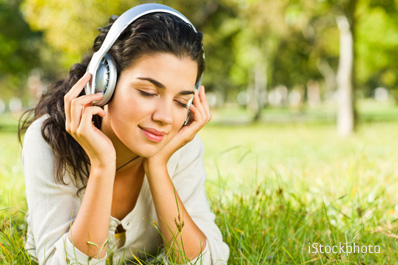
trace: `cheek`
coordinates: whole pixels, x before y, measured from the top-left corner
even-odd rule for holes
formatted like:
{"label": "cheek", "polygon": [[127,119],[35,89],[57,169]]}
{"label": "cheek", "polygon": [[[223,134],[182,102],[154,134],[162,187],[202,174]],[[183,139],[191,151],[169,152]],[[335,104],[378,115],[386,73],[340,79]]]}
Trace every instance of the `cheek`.
{"label": "cheek", "polygon": [[177,111],[177,113],[175,117],[175,121],[173,125],[173,131],[175,131],[177,132],[182,128],[185,121],[187,117],[188,112],[186,111]]}
{"label": "cheek", "polygon": [[110,110],[113,111],[112,115],[117,116],[117,120],[129,120],[131,123],[131,119],[135,119],[146,113],[151,112],[151,105],[144,101],[139,99],[137,96],[130,93],[118,93],[110,104]]}

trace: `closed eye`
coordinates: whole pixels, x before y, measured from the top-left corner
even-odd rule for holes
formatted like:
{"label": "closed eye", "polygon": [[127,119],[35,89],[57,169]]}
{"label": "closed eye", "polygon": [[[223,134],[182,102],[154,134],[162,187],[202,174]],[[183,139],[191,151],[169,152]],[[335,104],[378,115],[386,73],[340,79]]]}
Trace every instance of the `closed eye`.
{"label": "closed eye", "polygon": [[182,107],[187,109],[188,107],[188,105],[184,103],[177,101],[176,101],[178,105]]}
{"label": "closed eye", "polygon": [[152,97],[157,95],[158,94],[150,93],[140,90],[137,91],[139,91],[141,95],[148,97]]}
{"label": "closed eye", "polygon": [[[142,96],[147,97],[154,97],[158,95],[157,93],[149,93],[145,91],[141,90],[138,89],[139,92]],[[185,103],[177,100],[174,101],[179,105],[179,106],[184,108],[186,109],[188,108],[188,104]]]}

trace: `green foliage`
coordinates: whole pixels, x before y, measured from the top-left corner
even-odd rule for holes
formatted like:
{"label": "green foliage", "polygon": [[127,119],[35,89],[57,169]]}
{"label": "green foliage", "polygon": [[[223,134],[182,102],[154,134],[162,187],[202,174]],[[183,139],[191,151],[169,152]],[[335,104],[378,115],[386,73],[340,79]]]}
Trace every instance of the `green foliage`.
{"label": "green foliage", "polygon": [[[98,27],[106,25],[110,15],[119,14],[126,6],[127,1],[93,1],[80,1],[74,0],[61,2],[57,1],[29,0],[25,0],[22,6],[22,10],[27,20],[34,30],[39,30],[44,32],[44,37],[46,42],[59,51],[64,52],[63,62],[64,66],[68,67],[72,64],[78,62],[84,53],[92,46],[94,39],[97,34],[96,30]],[[138,3],[129,1],[132,6]]]}
{"label": "green foliage", "polygon": [[24,94],[23,86],[29,72],[32,69],[40,66],[39,51],[39,47],[42,43],[41,34],[32,32],[23,17],[19,9],[19,5],[21,1],[17,0],[11,1],[0,1],[0,88],[0,97],[4,99],[13,96],[17,96],[22,97]]}
{"label": "green foliage", "polygon": [[14,74],[19,74],[21,71],[25,73],[32,68],[35,67],[38,60],[37,50],[41,42],[41,34],[32,32],[27,24],[24,20],[19,10],[19,1],[10,1],[6,3],[2,1],[0,5],[0,71],[3,75],[7,73]]}
{"label": "green foliage", "polygon": [[[356,73],[358,89],[367,89],[365,94],[369,95],[376,86],[384,86],[390,89],[396,87],[398,83],[395,47],[397,42],[397,1],[371,0],[348,1],[344,0],[312,0],[222,1],[175,1],[166,0],[157,2],[169,5],[185,14],[204,34],[207,69],[204,82],[208,91],[218,91],[227,100],[235,100],[237,93],[253,84],[255,68],[261,63],[265,69],[268,87],[273,87],[280,84],[285,85],[290,89],[297,86],[305,87],[308,81],[317,80],[324,84],[325,77],[319,65],[326,65],[336,73],[339,56],[339,33],[336,22],[336,16],[355,8],[353,19],[356,38]],[[25,0],[22,6],[22,11],[31,27],[43,32],[44,40],[54,50],[46,53],[60,60],[64,69],[79,61],[82,55],[89,50],[97,33],[97,28],[106,24],[111,14],[119,14],[131,7],[147,1],[108,1],[88,0],[82,1],[72,0],[67,2],[35,0]],[[13,46],[11,41],[3,49],[8,52]]]}
{"label": "green foliage", "polygon": [[395,8],[395,4],[387,9],[381,6],[374,6],[371,9],[364,5],[359,12],[360,19],[358,20],[357,31],[357,37],[358,41],[356,46],[357,52],[358,69],[357,73],[358,81],[366,85],[374,88],[378,86],[383,86],[389,88],[393,88],[397,86],[398,82],[398,77],[396,71],[398,68],[396,48],[398,44],[398,30],[396,14],[392,16],[390,8]]}

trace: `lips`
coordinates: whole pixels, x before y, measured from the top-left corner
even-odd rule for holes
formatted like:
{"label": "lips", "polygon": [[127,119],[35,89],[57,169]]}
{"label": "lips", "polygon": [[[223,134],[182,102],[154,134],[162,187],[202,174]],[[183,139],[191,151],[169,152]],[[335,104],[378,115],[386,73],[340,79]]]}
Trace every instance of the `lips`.
{"label": "lips", "polygon": [[143,133],[146,138],[151,141],[156,143],[162,141],[164,137],[167,133],[166,132],[157,130],[153,128],[139,127]]}

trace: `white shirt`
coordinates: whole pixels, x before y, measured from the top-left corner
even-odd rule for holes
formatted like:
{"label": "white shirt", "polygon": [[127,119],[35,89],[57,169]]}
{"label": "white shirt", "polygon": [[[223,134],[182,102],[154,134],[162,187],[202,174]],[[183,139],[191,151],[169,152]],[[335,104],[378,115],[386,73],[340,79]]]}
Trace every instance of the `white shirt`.
{"label": "white shirt", "polygon": [[[52,265],[65,264],[69,261],[73,264],[105,264],[106,258],[100,260],[96,259],[89,260],[88,256],[78,250],[68,238],[68,231],[80,208],[84,192],[77,196],[79,185],[67,174],[64,178],[66,185],[55,182],[54,173],[54,157],[50,147],[43,138],[41,132],[42,123],[49,116],[44,116],[33,122],[25,134],[22,156],[25,177],[26,193],[28,208],[27,220],[28,226],[28,231],[25,244],[27,251],[42,264]],[[207,239],[205,248],[200,256],[200,264],[208,265],[213,264],[226,264],[229,256],[229,247],[223,242],[221,232],[214,222],[215,216],[210,210],[207,200],[204,185],[206,174],[203,161],[204,147],[199,137],[197,136],[192,141],[173,154],[167,165],[169,174],[178,193],[186,209],[195,223],[205,235]],[[120,259],[135,261],[131,253],[138,257],[143,257],[143,252],[155,256],[158,252],[163,241],[156,227],[158,221],[148,182],[145,176],[138,199],[133,210],[122,220],[111,217],[109,228],[108,256],[113,254],[113,264],[117,264]],[[115,239],[115,229],[120,223],[126,231],[124,244]]]}

